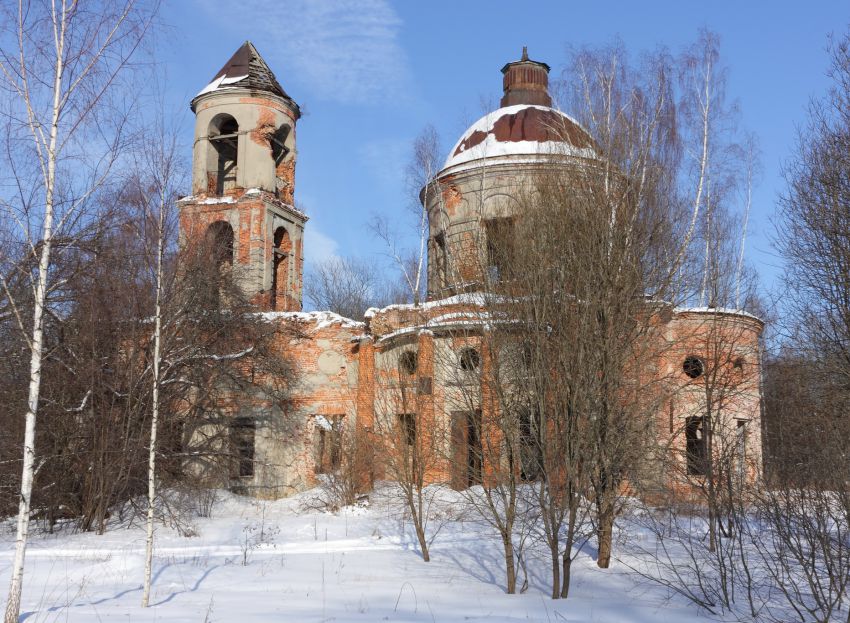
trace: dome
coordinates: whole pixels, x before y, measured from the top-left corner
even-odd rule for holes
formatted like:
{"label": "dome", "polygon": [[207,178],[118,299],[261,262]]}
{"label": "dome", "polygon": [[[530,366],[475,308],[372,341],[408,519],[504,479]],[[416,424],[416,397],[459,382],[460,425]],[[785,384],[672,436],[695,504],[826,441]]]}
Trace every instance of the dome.
{"label": "dome", "polygon": [[473,162],[484,158],[513,161],[531,159],[542,156],[562,155],[584,158],[596,157],[591,136],[571,117],[551,107],[527,104],[518,104],[500,108],[482,117],[469,128],[451,150],[445,163],[444,169]]}

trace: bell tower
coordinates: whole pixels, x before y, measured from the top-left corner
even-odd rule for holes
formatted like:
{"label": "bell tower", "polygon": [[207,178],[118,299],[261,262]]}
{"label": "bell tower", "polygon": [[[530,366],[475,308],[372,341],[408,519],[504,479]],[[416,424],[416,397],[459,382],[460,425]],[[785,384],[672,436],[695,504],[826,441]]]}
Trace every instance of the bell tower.
{"label": "bell tower", "polygon": [[217,250],[211,260],[228,263],[241,290],[264,310],[297,311],[301,310],[303,265],[303,232],[307,217],[294,206],[294,177],[296,160],[295,129],[301,110],[282,88],[271,70],[250,41],[246,41],[193,99],[190,106],[196,117],[193,148],[192,195],[179,201],[181,241],[186,244],[203,240],[214,240]]}

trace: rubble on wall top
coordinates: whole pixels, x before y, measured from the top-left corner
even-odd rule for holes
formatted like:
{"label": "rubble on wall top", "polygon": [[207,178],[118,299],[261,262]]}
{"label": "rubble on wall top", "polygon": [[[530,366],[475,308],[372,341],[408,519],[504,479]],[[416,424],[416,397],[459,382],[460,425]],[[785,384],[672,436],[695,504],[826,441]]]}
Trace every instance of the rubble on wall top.
{"label": "rubble on wall top", "polygon": [[334,325],[339,325],[343,328],[361,329],[365,327],[365,323],[351,319],[329,311],[293,312],[282,312],[262,312],[258,314],[262,319],[269,321],[284,320],[288,320],[307,323],[314,323],[316,330],[327,328]]}

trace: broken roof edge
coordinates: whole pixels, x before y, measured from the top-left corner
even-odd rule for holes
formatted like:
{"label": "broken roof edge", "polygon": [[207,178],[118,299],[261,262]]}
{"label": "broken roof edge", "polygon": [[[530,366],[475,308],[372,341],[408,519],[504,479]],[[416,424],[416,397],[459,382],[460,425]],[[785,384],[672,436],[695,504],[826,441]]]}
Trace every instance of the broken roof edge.
{"label": "broken roof edge", "polygon": [[189,107],[192,112],[196,113],[197,104],[202,100],[212,97],[243,94],[248,96],[261,97],[280,101],[294,113],[294,120],[297,121],[302,118],[302,110],[296,101],[287,95],[283,96],[278,95],[270,91],[255,88],[237,83],[234,83],[211,90],[203,90],[193,97],[189,103]]}

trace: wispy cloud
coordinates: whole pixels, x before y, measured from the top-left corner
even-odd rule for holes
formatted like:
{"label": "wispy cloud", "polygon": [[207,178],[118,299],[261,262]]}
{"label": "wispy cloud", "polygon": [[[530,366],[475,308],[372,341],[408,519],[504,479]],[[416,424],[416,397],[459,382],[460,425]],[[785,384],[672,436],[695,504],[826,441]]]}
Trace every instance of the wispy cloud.
{"label": "wispy cloud", "polygon": [[363,142],[357,150],[362,162],[375,180],[386,189],[393,190],[397,189],[404,180],[406,164],[410,159],[412,148],[409,141],[398,139],[379,139]]}
{"label": "wispy cloud", "polygon": [[254,42],[276,72],[285,89],[288,75],[294,75],[317,97],[329,100],[364,103],[374,102],[389,97],[403,97],[409,90],[410,76],[406,57],[399,42],[401,19],[387,0],[257,0],[239,5],[229,0],[195,0],[212,18],[231,30],[237,29]]}
{"label": "wispy cloud", "polygon": [[304,233],[305,238],[304,245],[305,261],[308,267],[324,261],[336,255],[339,247],[337,241],[322,232],[311,222],[310,226],[306,227]]}

